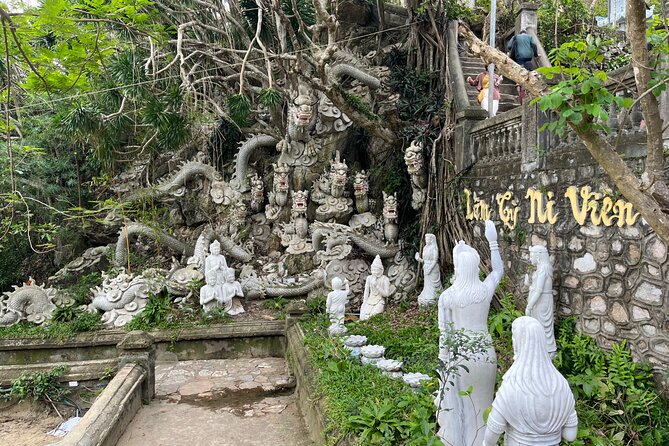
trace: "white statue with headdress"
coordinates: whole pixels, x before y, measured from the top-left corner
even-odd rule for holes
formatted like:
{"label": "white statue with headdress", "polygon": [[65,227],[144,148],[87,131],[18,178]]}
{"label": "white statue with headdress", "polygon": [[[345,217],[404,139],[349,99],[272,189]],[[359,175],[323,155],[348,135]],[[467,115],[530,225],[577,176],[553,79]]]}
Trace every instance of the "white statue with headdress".
{"label": "white statue with headdress", "polygon": [[221,253],[221,248],[219,240],[214,240],[210,245],[210,254],[205,258],[204,271],[205,278],[210,271],[215,271],[217,275],[216,283],[221,284],[225,282],[225,273],[227,269],[227,262],[225,258]]}
{"label": "white statue with headdress", "polygon": [[[454,269],[454,280],[452,285],[440,295],[438,306],[438,322],[441,333],[439,359],[446,364],[451,364],[450,352],[446,346],[448,331],[452,329],[470,331],[472,337],[480,337],[490,342],[487,351],[473,359],[463,360],[458,376],[446,378],[442,375],[440,397],[435,402],[438,408],[437,418],[440,428],[437,434],[445,444],[456,446],[481,446],[483,441],[483,412],[492,404],[496,375],[496,356],[487,327],[487,321],[490,305],[496,288],[503,277],[504,269],[497,242],[497,233],[493,223],[487,219],[485,223],[485,234],[490,246],[492,270],[483,282],[479,278],[480,257],[476,250],[461,240],[453,249]],[[454,384],[447,388],[449,381]]]}
{"label": "white statue with headdress", "polygon": [[526,275],[526,284],[529,284],[529,288],[528,301],[525,314],[534,318],[540,322],[544,329],[548,352],[553,357],[557,353],[557,348],[554,333],[554,306],[552,281],[553,269],[547,249],[543,246],[539,245],[533,245],[529,250],[531,263],[535,268],[530,280]]}
{"label": "white statue with headdress", "polygon": [[423,289],[418,298],[418,302],[420,306],[429,306],[435,304],[438,298],[437,291],[442,288],[439,265],[439,254],[435,235],[428,232],[425,236],[425,245],[422,252],[422,256],[417,252],[415,256],[416,260],[423,263],[424,283]]}
{"label": "white statue with headdress", "polygon": [[383,312],[385,307],[385,298],[391,295],[392,290],[389,278],[383,274],[384,270],[380,257],[377,254],[371,266],[371,273],[366,279],[364,291],[363,302],[360,311],[360,320],[366,320],[375,315]]}
{"label": "white statue with headdress", "polygon": [[535,319],[526,315],[516,319],[512,325],[512,335],[514,355],[514,362],[504,375],[500,386],[492,404],[492,410],[488,417],[483,446],[495,446],[501,434],[505,433],[504,446],[552,446],[561,444],[561,439],[572,441],[576,439],[578,421],[573,395],[567,381],[554,366],[546,349],[543,326]]}

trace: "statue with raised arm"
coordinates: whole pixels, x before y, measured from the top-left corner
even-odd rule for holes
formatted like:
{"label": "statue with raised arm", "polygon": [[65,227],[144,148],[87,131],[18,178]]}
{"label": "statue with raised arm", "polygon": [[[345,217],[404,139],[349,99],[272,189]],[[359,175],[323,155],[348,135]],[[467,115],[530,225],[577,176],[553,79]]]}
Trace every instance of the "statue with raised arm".
{"label": "statue with raised arm", "polygon": [[483,446],[495,446],[501,434],[505,433],[504,446],[553,446],[561,444],[561,439],[572,441],[576,439],[578,420],[573,396],[567,381],[554,366],[545,347],[544,329],[536,319],[526,316],[521,316],[512,323],[512,336],[514,355],[514,362],[504,375],[500,386],[492,404],[492,410],[488,417]]}
{"label": "statue with raised arm", "polygon": [[437,291],[442,288],[439,265],[439,254],[435,235],[428,232],[425,236],[425,245],[422,252],[422,256],[417,252],[415,256],[416,260],[423,263],[424,282],[423,289],[418,298],[418,302],[420,306],[429,306],[435,304],[438,298]]}
{"label": "statue with raised arm", "polygon": [[[497,242],[497,234],[494,224],[488,220],[485,224],[485,235],[490,245],[492,271],[484,281],[479,280],[479,269],[480,257],[476,250],[461,240],[453,249],[454,269],[454,280],[452,285],[440,295],[438,305],[438,322],[441,333],[439,360],[450,365],[450,353],[446,346],[445,337],[450,328],[471,331],[473,336],[481,336],[491,342],[485,353],[479,354],[476,358],[463,361],[458,376],[441,380],[442,390],[435,402],[438,408],[437,415],[439,427],[438,435],[444,443],[453,446],[481,446],[483,442],[484,427],[483,414],[492,402],[496,375],[496,356],[487,327],[488,313],[493,295],[504,274],[504,269]],[[454,384],[449,386],[448,381]]]}
{"label": "statue with raised arm", "polygon": [[383,312],[385,307],[385,298],[391,295],[392,290],[389,278],[384,275],[384,270],[379,254],[374,259],[370,269],[371,273],[366,279],[362,305],[360,309],[360,321],[368,320],[370,317]]}
{"label": "statue with raised arm", "polygon": [[339,277],[334,277],[331,283],[333,291],[328,293],[326,303],[326,311],[329,316],[331,324],[329,328],[330,335],[342,335],[347,331],[344,325],[345,306],[348,301],[348,295],[350,291],[348,280],[346,278],[343,280]]}
{"label": "statue with raised arm", "polygon": [[[554,332],[554,308],[552,280],[553,270],[546,247],[538,245],[533,245],[529,250],[531,263],[535,268],[533,273],[529,282],[529,290],[528,301],[525,314],[534,318],[540,322],[544,329],[548,352],[553,358],[557,350]],[[526,275],[526,283],[529,279]]]}

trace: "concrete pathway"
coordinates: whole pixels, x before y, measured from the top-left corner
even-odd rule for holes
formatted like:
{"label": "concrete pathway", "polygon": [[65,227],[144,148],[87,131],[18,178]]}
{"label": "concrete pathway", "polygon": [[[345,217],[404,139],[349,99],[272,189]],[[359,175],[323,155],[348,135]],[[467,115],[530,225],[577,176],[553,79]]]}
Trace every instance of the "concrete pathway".
{"label": "concrete pathway", "polygon": [[281,358],[246,358],[222,360],[186,361],[156,365],[156,397],[150,405],[142,407],[116,446],[169,446],[176,445],[199,446],[251,446],[255,445],[292,446],[312,446],[296,407],[293,386],[285,360]]}

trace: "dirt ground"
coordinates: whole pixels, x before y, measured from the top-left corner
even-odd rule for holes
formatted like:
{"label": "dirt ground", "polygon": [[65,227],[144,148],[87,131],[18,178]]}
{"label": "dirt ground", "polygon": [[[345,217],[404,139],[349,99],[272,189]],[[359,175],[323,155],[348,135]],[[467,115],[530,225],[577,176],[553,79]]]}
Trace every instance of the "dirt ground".
{"label": "dirt ground", "polygon": [[3,402],[0,406],[0,446],[45,446],[58,440],[58,438],[46,434],[56,427],[61,421],[58,416],[50,412],[46,406],[40,403],[27,402],[15,403],[7,403]]}

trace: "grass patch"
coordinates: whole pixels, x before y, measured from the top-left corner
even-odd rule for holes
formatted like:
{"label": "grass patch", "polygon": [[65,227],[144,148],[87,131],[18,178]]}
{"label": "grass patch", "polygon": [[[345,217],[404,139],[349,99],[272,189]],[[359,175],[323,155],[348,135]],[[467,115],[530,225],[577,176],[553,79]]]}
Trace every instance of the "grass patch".
{"label": "grass patch", "polygon": [[[349,351],[338,341],[334,341],[326,334],[329,323],[326,315],[319,312],[303,323],[305,342],[312,364],[320,371],[317,381],[317,398],[323,402],[327,415],[326,425],[327,443],[334,444],[343,438],[348,438],[360,444],[379,445],[442,445],[434,435],[436,430],[435,409],[431,393],[437,389],[436,379],[419,392],[412,391],[403,381],[390,379],[375,368],[363,365],[349,358]],[[350,334],[362,334],[368,336],[370,343],[378,343],[387,347],[386,357],[405,361],[408,365],[405,369],[435,375],[438,346],[438,333],[430,326],[435,324],[436,310],[419,311],[413,307],[405,311],[395,308],[368,321],[347,324]]]}

